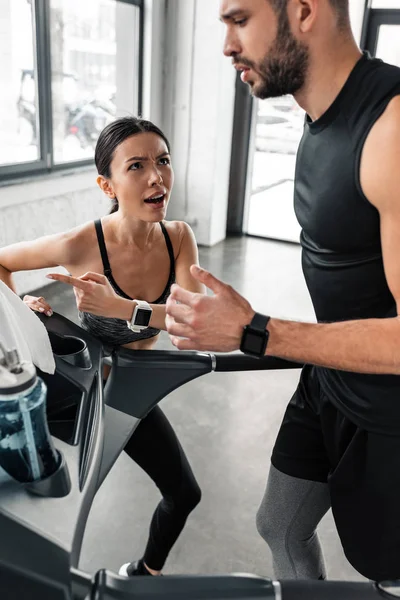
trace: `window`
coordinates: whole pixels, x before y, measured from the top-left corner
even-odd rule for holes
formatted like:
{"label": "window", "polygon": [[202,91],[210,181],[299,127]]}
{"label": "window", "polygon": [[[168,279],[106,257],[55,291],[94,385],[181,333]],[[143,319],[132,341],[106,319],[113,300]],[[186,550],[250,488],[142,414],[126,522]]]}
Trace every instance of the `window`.
{"label": "window", "polygon": [[141,109],[141,72],[143,37],[143,0],[1,0],[0,17],[0,77],[2,93],[0,97],[0,178],[7,178],[92,163],[96,141],[102,128],[118,116],[129,114],[139,114]]}
{"label": "window", "polygon": [[393,65],[400,66],[400,38],[399,34],[400,28],[400,24],[383,24],[379,27],[378,34],[376,56]]}
{"label": "window", "polygon": [[33,33],[33,20],[31,7],[26,0],[2,2],[0,17],[0,62],[2,66],[0,70],[1,89],[0,102],[0,165],[36,161],[39,157],[39,146],[36,116],[38,109],[38,102],[36,84],[36,76],[35,53]]}
{"label": "window", "polygon": [[290,95],[279,98],[272,98],[264,100],[253,100],[256,113],[252,139],[250,165],[248,172],[249,182],[249,191],[246,207],[246,221],[244,225],[245,231],[250,235],[299,242],[300,228],[293,210],[293,193],[296,153],[302,136],[304,124],[304,113]]}
{"label": "window", "polygon": [[400,9],[400,0],[372,0],[372,8],[375,9]]}
{"label": "window", "polygon": [[370,9],[366,10],[364,19],[361,45],[373,55],[395,65],[400,65],[400,45],[399,41],[400,21],[400,0],[374,0]]}

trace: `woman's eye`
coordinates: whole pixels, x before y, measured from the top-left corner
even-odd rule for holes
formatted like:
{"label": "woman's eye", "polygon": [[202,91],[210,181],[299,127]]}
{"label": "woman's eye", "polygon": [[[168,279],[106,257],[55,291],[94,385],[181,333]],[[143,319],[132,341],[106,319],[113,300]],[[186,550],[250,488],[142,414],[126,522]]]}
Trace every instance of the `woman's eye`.
{"label": "woman's eye", "polygon": [[171,161],[170,162],[170,158],[166,157],[160,159],[160,163],[163,165],[169,165]]}
{"label": "woman's eye", "polygon": [[129,170],[137,170],[141,167],[141,163],[139,162],[135,162],[130,165]]}

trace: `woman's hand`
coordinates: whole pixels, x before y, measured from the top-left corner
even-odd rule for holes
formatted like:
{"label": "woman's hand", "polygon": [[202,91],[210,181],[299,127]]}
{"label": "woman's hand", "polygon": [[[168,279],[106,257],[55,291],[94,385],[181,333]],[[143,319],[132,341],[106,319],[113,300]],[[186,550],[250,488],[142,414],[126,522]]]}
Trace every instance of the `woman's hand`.
{"label": "woman's hand", "polygon": [[46,276],[47,278],[60,281],[73,286],[78,310],[100,316],[125,319],[127,320],[131,318],[134,306],[132,301],[122,298],[116,294],[108,280],[104,275],[92,272],[89,272],[78,278],[56,273],[52,273]]}
{"label": "woman's hand", "polygon": [[46,301],[44,297],[37,297],[29,295],[25,295],[23,298],[23,302],[32,310],[38,312],[44,313],[48,317],[52,316],[53,312],[52,308]]}

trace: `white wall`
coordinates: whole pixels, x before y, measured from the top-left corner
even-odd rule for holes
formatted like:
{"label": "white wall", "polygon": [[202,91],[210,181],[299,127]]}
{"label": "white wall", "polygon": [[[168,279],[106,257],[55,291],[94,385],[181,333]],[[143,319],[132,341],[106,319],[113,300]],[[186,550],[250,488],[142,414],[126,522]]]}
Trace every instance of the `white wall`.
{"label": "white wall", "polygon": [[118,1],[116,8],[116,38],[118,42],[116,46],[116,101],[117,117],[124,116],[131,114],[137,114],[138,110],[137,102],[139,85],[139,58],[136,52],[136,45],[139,35],[140,20],[136,10],[132,10],[132,6]]}
{"label": "white wall", "polygon": [[229,61],[222,53],[224,29],[218,18],[218,3],[214,0],[169,0],[167,14],[167,40],[164,72],[168,74],[165,82],[163,123],[166,133],[170,136],[175,174],[175,186],[168,217],[185,220],[193,226],[198,243],[205,245],[213,245],[225,238],[233,118],[235,73]]}
{"label": "white wall", "polygon": [[355,39],[358,44],[360,41],[362,28],[363,18],[364,14],[365,0],[350,0],[349,3],[350,15],[350,19],[353,32]]}
{"label": "white wall", "polygon": [[147,119],[151,120],[157,125],[163,127],[163,107],[165,102],[164,95],[164,83],[166,75],[164,69],[165,50],[166,38],[166,0],[145,0],[144,8],[145,12],[144,39],[144,58],[143,105],[142,116]]}

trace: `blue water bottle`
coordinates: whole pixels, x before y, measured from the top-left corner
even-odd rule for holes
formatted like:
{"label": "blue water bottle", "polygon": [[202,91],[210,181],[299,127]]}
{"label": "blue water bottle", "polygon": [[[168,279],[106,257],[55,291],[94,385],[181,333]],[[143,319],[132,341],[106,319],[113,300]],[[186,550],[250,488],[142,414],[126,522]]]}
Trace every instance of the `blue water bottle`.
{"label": "blue water bottle", "polygon": [[0,359],[0,466],[13,478],[20,482],[30,482],[39,480],[47,477],[56,471],[60,462],[60,457],[55,449],[48,429],[46,413],[46,386],[42,379],[37,376],[35,367],[32,363],[20,361],[16,350],[6,351],[0,343],[0,349],[3,355]]}

